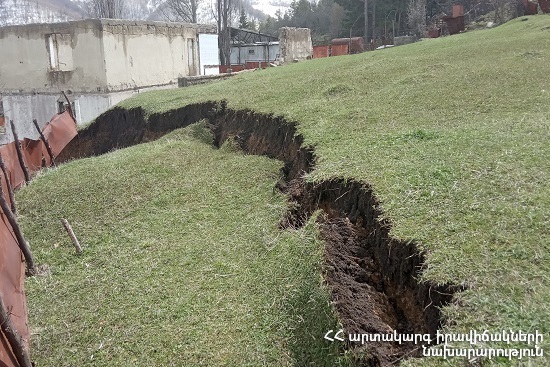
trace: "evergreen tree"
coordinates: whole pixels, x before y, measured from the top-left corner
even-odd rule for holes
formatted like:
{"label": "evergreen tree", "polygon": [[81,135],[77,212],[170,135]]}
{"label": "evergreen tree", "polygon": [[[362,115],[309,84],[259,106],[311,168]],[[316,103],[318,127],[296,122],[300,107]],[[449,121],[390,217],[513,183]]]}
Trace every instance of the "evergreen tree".
{"label": "evergreen tree", "polygon": [[241,7],[240,11],[239,24],[239,28],[244,29],[249,29],[250,25],[248,20],[247,17],[244,7]]}

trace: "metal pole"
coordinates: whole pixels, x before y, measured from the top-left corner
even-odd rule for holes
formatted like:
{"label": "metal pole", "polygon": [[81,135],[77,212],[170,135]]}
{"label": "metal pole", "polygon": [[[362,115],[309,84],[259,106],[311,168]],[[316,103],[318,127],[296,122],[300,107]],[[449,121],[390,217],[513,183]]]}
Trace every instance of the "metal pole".
{"label": "metal pole", "polygon": [[[393,9],[386,15],[384,25],[385,23],[385,38],[387,38],[387,21],[389,16],[393,11],[394,13],[394,20],[395,18],[395,14],[397,14],[397,10],[395,9]],[[394,37],[394,23],[392,19],[392,41]]]}
{"label": "metal pole", "polygon": [[350,28],[349,45],[348,53],[350,50],[351,52],[351,44],[352,30],[357,21],[359,20],[362,15],[360,14],[353,23],[351,27]]}

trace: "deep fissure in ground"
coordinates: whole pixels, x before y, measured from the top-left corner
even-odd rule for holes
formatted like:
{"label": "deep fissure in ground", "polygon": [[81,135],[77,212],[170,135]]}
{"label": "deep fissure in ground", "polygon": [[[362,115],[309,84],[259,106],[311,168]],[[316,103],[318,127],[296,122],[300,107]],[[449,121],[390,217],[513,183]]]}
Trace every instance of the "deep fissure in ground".
{"label": "deep fissure in ground", "polygon": [[[453,300],[453,294],[460,289],[452,285],[440,285],[418,281],[425,262],[424,256],[413,242],[399,241],[389,235],[390,223],[382,218],[376,198],[368,185],[354,180],[333,179],[321,182],[307,182],[303,176],[314,169],[315,157],[313,149],[304,145],[303,137],[297,133],[295,124],[276,116],[258,114],[248,110],[233,111],[222,101],[190,105],[161,114],[155,114],[146,118],[142,108],[129,109],[115,108],[103,114],[77,136],[61,154],[59,161],[102,154],[112,150],[153,140],[173,130],[206,119],[214,137],[214,145],[219,147],[227,140],[234,142],[246,153],[264,155],[284,162],[283,178],[276,186],[288,196],[290,209],[279,225],[283,228],[297,228],[305,224],[315,211],[322,210],[317,220],[321,237],[326,244],[324,274],[337,314],[346,334],[383,334],[395,331],[402,334],[418,333],[434,335],[442,323],[440,308]],[[420,357],[419,345],[407,343],[370,342],[364,345],[346,340],[346,348],[356,352],[358,364],[373,366],[393,364],[406,357]]]}

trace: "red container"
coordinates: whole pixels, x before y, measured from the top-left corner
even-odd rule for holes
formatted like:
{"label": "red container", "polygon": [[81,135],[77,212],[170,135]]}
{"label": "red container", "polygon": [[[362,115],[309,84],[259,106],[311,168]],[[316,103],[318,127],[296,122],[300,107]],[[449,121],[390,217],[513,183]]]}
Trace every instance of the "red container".
{"label": "red container", "polygon": [[348,49],[348,45],[346,44],[342,44],[344,45],[333,45],[331,48],[331,56],[336,56],[345,55],[349,54]]}
{"label": "red container", "polygon": [[313,49],[313,58],[320,58],[329,57],[329,46],[314,46]]}
{"label": "red container", "polygon": [[[363,39],[362,37],[355,37],[351,38],[343,38],[333,39],[331,42],[331,46],[336,46],[347,45],[348,47],[349,53],[353,54],[363,52],[365,49]],[[332,52],[332,55],[334,55],[334,52]]]}

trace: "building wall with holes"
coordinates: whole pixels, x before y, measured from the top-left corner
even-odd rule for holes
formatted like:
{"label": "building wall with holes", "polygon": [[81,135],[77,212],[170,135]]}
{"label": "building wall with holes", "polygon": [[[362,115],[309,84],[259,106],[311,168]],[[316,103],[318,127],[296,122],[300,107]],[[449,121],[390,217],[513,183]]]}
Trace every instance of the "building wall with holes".
{"label": "building wall with holes", "polygon": [[216,34],[215,27],[191,24],[94,19],[52,24],[37,24],[0,27],[0,101],[7,124],[4,135],[0,130],[0,144],[12,140],[8,120],[13,120],[21,138],[35,136],[32,120],[36,119],[42,127],[55,114],[62,111],[66,103],[61,93],[66,90],[79,124],[87,123],[116,103],[144,90],[177,87],[177,79],[183,76],[198,75],[200,67],[198,40],[199,33]]}

